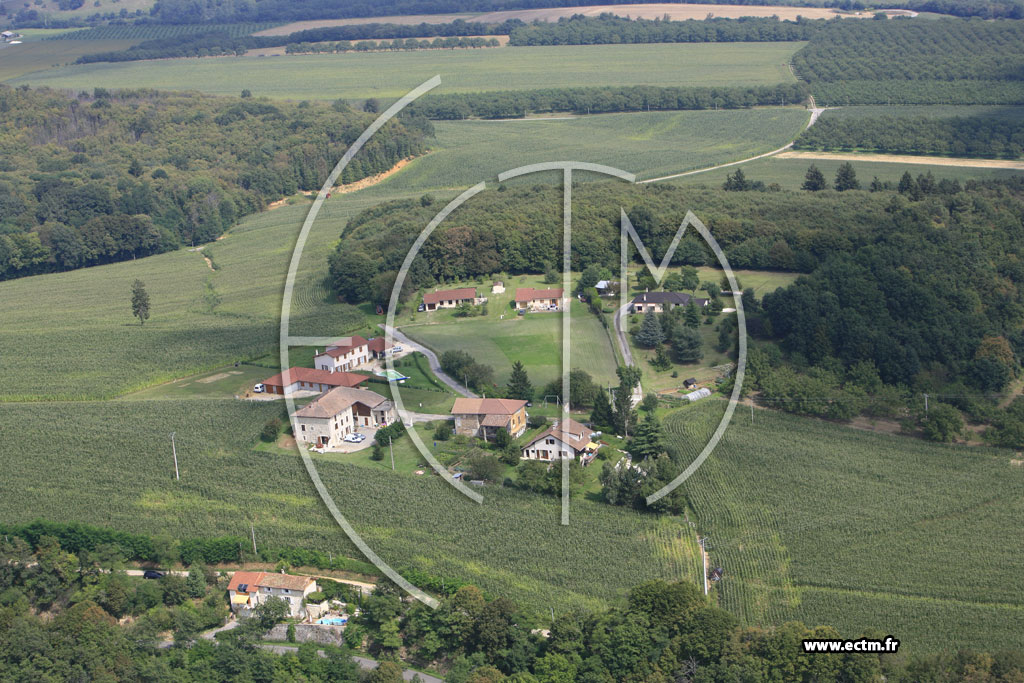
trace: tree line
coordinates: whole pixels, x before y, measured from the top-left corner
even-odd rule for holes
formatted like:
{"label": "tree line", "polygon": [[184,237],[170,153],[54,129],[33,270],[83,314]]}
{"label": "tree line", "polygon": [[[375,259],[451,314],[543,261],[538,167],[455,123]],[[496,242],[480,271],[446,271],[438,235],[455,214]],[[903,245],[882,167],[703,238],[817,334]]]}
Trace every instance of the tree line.
{"label": "tree line", "polygon": [[476,37],[440,37],[432,40],[411,38],[387,40],[364,40],[353,43],[349,41],[310,43],[289,43],[286,47],[286,54],[330,54],[348,52],[391,51],[437,49],[454,49],[500,47],[500,43],[496,38]]}
{"label": "tree line", "polygon": [[619,112],[730,109],[802,103],[810,92],[806,84],[792,83],[769,86],[695,87],[621,86],[439,94],[425,96],[408,106],[410,113],[433,120],[457,120],[469,118],[517,118],[536,113],[563,112],[586,114]]}
{"label": "tree line", "polygon": [[831,116],[826,113],[814,126],[804,131],[793,144],[796,149],[851,151],[855,150],[888,153],[939,155],[962,157],[1019,158],[1024,152],[1024,119],[1017,116],[997,117],[955,117],[951,118],[875,116]]}
{"label": "tree line", "polygon": [[786,21],[773,17],[758,17],[691,19],[681,21],[665,19],[629,19],[609,13],[604,13],[596,17],[577,15],[554,22],[537,21],[511,29],[509,45],[519,46],[660,43],[807,41],[823,26],[826,20],[808,20]]}
{"label": "tree line", "polygon": [[[344,105],[270,103],[252,98],[228,98],[146,91],[96,91],[73,98],[50,90],[0,87],[0,143],[8,152],[0,162],[0,280],[136,258],[215,240],[240,217],[261,210],[267,203],[302,190],[318,190],[339,158],[370,121],[368,114],[354,112]],[[393,122],[366,145],[341,180],[351,182],[382,171],[424,150],[423,130]]]}

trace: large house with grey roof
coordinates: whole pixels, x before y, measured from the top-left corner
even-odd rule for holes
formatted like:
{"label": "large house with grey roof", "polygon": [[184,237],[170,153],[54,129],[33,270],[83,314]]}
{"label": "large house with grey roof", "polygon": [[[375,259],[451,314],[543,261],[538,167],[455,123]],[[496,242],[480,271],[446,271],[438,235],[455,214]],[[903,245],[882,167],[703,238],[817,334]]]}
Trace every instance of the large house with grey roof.
{"label": "large house with grey roof", "polygon": [[320,449],[340,446],[345,436],[365,427],[371,429],[387,426],[396,419],[396,411],[393,403],[387,398],[369,390],[347,387],[337,387],[326,392],[310,403],[294,412],[291,417],[296,439]]}
{"label": "large house with grey roof", "polygon": [[461,397],[456,399],[450,413],[454,416],[456,434],[483,438],[487,440],[491,440],[499,429],[505,429],[514,438],[519,436],[525,431],[527,424],[526,401],[513,399],[485,398],[467,398]]}
{"label": "large house with grey roof", "polygon": [[686,306],[692,301],[700,308],[706,307],[710,299],[694,297],[682,292],[666,291],[668,292],[646,292],[636,295],[631,303],[631,313],[645,313],[649,311],[659,313],[669,310],[678,306]]}

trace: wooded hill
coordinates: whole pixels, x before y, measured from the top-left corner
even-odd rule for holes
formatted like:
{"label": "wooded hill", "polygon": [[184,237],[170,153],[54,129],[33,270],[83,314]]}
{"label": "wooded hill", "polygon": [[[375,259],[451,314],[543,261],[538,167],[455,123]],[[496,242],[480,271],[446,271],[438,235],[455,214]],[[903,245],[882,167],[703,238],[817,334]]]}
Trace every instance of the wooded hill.
{"label": "wooded hill", "polygon": [[[615,271],[619,259],[619,207],[624,207],[651,254],[664,254],[687,209],[693,209],[722,245],[733,268],[787,270],[811,274],[788,288],[764,296],[764,313],[748,313],[748,328],[753,335],[777,340],[804,365],[874,363],[883,382],[911,386],[925,374],[938,372],[962,378],[985,392],[1004,388],[1024,357],[1024,295],[1024,180],[980,183],[933,182],[925,175],[902,193],[889,191],[806,192],[717,190],[582,182],[574,191],[573,270],[597,263]],[[542,273],[561,260],[561,190],[539,185],[530,187],[515,186],[479,194],[448,218],[424,245],[410,271],[404,290],[408,298],[416,289],[500,273]],[[330,263],[336,291],[351,303],[370,301],[386,304],[397,270],[417,234],[439,208],[426,201],[393,202],[364,212],[347,224],[343,248],[331,255]],[[691,235],[680,242],[673,265],[716,265],[704,242]],[[993,364],[977,351],[985,337],[997,338],[1010,353]]]}
{"label": "wooded hill", "polygon": [[[0,87],[0,279],[129,259],[214,240],[241,216],[260,210],[269,202],[302,190],[318,190],[335,164],[372,119],[371,115],[353,112],[343,105],[270,103],[263,100],[148,91],[93,92],[73,98],[53,91]],[[391,168],[397,161],[424,152],[423,132],[392,121],[362,149],[346,170],[342,180],[348,183]]]}

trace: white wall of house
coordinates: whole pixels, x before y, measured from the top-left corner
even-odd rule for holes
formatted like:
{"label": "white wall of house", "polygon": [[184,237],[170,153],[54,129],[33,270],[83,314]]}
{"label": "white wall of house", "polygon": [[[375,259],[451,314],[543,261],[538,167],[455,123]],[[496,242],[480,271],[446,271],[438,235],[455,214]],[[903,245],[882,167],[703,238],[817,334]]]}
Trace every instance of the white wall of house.
{"label": "white wall of house", "polygon": [[335,446],[341,443],[344,436],[356,430],[351,409],[350,408],[331,418],[296,417],[296,436],[300,441],[318,446],[322,444],[319,437],[327,437],[327,446]]}
{"label": "white wall of house", "polygon": [[570,446],[551,434],[544,438],[528,445],[523,449],[521,459],[546,460],[546,461],[557,460],[565,457],[572,459],[576,458],[576,451]]}

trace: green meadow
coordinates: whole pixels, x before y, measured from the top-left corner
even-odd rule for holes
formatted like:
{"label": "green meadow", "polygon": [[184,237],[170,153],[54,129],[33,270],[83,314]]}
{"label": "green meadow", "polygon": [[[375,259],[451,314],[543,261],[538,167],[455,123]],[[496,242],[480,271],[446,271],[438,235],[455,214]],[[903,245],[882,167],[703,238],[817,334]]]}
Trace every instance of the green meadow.
{"label": "green meadow", "polygon": [[147,88],[202,91],[211,93],[236,95],[245,88],[255,95],[289,99],[396,98],[437,74],[443,79],[437,92],[460,92],[613,85],[696,86],[716,85],[727,86],[768,85],[794,80],[786,64],[803,43],[767,43],[615,45],[547,47],[513,47],[485,50],[436,50],[387,53],[196,58],[75,65],[17,79],[11,82],[70,89],[113,88]]}

